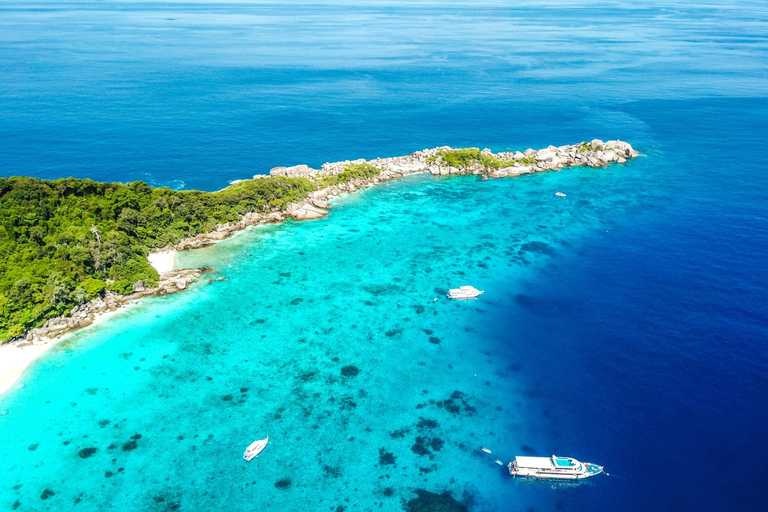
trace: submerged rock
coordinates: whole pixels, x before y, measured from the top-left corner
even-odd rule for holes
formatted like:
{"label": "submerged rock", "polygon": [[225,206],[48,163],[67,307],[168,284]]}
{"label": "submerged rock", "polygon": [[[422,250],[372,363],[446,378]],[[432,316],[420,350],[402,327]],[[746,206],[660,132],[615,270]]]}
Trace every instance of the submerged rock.
{"label": "submerged rock", "polygon": [[439,408],[444,409],[452,415],[461,415],[459,414],[473,415],[477,412],[476,408],[470,404],[463,392],[459,391],[454,391],[448,399],[435,402],[435,405]]}
{"label": "submerged rock", "polygon": [[136,440],[132,440],[123,444],[122,449],[124,451],[131,451],[135,450],[138,446]]}
{"label": "submerged rock", "polygon": [[395,465],[396,461],[394,454],[392,452],[388,452],[383,448],[379,448],[379,466],[391,465]]}
{"label": "submerged rock", "polygon": [[404,438],[406,434],[410,433],[410,429],[406,428],[402,428],[394,431],[390,433],[390,437],[394,439],[399,438]]}
{"label": "submerged rock", "polygon": [[281,479],[276,481],[274,485],[276,488],[281,489],[286,489],[292,486],[292,482],[290,478],[283,478]]}
{"label": "submerged rock", "polygon": [[427,445],[428,442],[426,438],[422,436],[418,436],[415,441],[411,448],[412,452],[420,456],[432,456],[432,453],[429,449]]}
{"label": "submerged rock", "polygon": [[360,369],[357,367],[353,365],[346,365],[348,366],[344,366],[341,370],[341,374],[346,377],[352,377],[356,376],[360,373]]}
{"label": "submerged rock", "polygon": [[97,448],[93,447],[82,448],[78,453],[78,456],[83,459],[88,458],[95,454],[97,452]]}
{"label": "submerged rock", "polygon": [[438,427],[438,423],[436,420],[432,419],[424,418],[420,418],[420,419],[416,426],[420,429],[434,429]]}
{"label": "submerged rock", "polygon": [[325,465],[323,468],[324,472],[328,477],[333,478],[338,478],[340,477],[342,473],[341,469],[342,468]]}
{"label": "submerged rock", "polygon": [[450,492],[446,491],[440,494],[433,493],[422,489],[418,489],[414,492],[418,495],[406,503],[404,510],[407,512],[467,512],[471,509],[467,505],[453,498]]}

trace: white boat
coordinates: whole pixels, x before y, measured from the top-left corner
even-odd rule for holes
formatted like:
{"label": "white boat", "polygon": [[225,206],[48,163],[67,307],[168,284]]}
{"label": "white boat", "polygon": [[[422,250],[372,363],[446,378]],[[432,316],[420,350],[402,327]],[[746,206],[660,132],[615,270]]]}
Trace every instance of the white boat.
{"label": "white boat", "polygon": [[550,457],[541,457],[519,456],[508,464],[509,474],[515,476],[545,479],[552,479],[575,480],[587,478],[598,475],[603,472],[603,466],[599,466],[591,463],[583,463],[573,458],[567,457],[559,457],[554,455]]}
{"label": "white boat", "polygon": [[460,288],[454,289],[450,289],[448,294],[448,298],[461,300],[462,299],[468,299],[475,298],[485,292],[470,286],[461,286]]}
{"label": "white boat", "polygon": [[566,194],[561,192],[556,192],[556,194],[555,195],[559,197],[566,197]]}
{"label": "white boat", "polygon": [[269,435],[264,439],[255,441],[250,445],[246,449],[243,457],[245,461],[249,461],[256,457],[260,452],[264,450],[267,445],[269,440]]}

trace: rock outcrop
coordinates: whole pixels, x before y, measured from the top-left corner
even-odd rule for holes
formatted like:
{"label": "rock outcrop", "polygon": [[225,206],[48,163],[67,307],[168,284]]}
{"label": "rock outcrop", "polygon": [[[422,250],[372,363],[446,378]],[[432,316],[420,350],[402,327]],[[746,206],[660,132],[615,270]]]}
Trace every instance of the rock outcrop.
{"label": "rock outcrop", "polygon": [[291,217],[296,220],[306,220],[320,218],[330,213],[325,209],[317,205],[319,204],[327,204],[325,201],[319,200],[313,200],[295,204],[297,203],[288,203],[286,210]]}
{"label": "rock outcrop", "polygon": [[313,169],[306,165],[298,165],[290,167],[278,167],[272,168],[269,172],[269,176],[279,176],[295,178],[304,177],[309,177],[317,175],[320,171],[315,169]]}

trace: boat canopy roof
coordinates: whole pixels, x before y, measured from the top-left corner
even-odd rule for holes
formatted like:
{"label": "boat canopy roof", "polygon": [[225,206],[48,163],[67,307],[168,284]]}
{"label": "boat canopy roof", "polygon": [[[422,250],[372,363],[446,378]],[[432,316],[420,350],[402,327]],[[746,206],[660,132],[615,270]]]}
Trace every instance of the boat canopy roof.
{"label": "boat canopy roof", "polygon": [[548,469],[553,467],[552,459],[549,457],[539,457],[521,456],[517,456],[515,459],[518,467],[541,469]]}

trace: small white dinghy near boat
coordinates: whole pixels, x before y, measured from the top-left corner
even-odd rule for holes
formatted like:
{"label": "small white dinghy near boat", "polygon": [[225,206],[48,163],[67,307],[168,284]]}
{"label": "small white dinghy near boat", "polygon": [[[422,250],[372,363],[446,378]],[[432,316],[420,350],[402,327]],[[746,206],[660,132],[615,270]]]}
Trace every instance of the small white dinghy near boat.
{"label": "small white dinghy near boat", "polygon": [[475,298],[485,292],[480,290],[479,290],[472,286],[461,286],[460,288],[454,289],[450,289],[448,294],[448,298],[457,300],[470,299]]}
{"label": "small white dinghy near boat", "polygon": [[555,195],[559,197],[566,197],[566,194],[558,191]]}
{"label": "small white dinghy near boat", "polygon": [[255,441],[250,445],[246,449],[243,457],[246,462],[251,460],[264,450],[267,445],[269,440],[269,435],[264,439]]}

